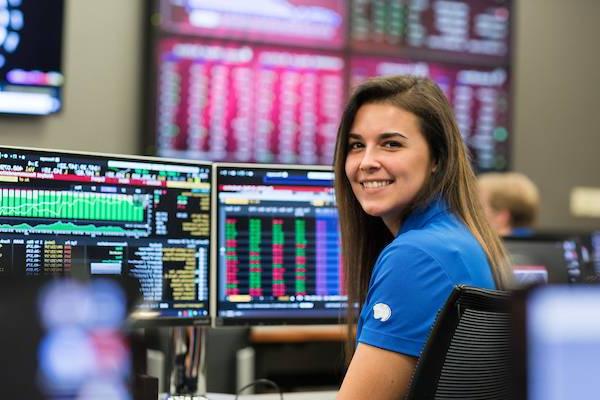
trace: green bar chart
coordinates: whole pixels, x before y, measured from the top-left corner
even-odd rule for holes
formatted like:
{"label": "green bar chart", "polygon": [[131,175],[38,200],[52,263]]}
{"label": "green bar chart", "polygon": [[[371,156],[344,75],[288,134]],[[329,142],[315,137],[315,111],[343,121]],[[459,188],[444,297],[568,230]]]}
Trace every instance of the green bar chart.
{"label": "green bar chart", "polygon": [[148,200],[141,196],[125,194],[115,194],[87,192],[18,189],[0,189],[0,216],[19,217],[33,217],[58,219],[79,220],[117,221],[128,222],[140,222],[144,221],[145,210]]}

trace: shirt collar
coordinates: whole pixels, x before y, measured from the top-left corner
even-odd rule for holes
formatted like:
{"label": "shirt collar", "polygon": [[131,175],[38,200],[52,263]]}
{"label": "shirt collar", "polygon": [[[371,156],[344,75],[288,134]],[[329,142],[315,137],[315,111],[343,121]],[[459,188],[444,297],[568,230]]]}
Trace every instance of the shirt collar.
{"label": "shirt collar", "polygon": [[445,201],[440,198],[436,198],[423,208],[418,208],[414,210],[407,216],[402,225],[398,235],[402,234],[413,229],[419,229],[425,226],[432,218],[441,213],[447,212],[448,207]]}

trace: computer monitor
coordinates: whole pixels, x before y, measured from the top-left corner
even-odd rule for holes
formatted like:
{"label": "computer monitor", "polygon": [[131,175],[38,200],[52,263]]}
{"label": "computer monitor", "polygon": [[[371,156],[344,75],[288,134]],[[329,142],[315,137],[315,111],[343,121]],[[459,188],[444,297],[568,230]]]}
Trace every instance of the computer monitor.
{"label": "computer monitor", "polygon": [[64,79],[62,64],[63,23],[64,15],[64,0],[27,1],[17,0],[1,0],[0,5],[0,114],[46,115],[60,111],[62,104],[62,90]]}
{"label": "computer monitor", "polygon": [[592,399],[597,397],[598,391],[597,378],[600,374],[600,318],[598,318],[600,307],[600,285],[544,285],[521,293],[517,292],[515,298],[514,326],[515,352],[514,382],[516,390],[512,398],[534,400]]}
{"label": "computer monitor", "polygon": [[153,158],[17,148],[0,147],[0,276],[23,276],[30,277],[54,275],[95,276],[127,276],[137,279],[142,300],[131,315],[134,325],[209,323],[210,210],[211,166],[206,163],[176,161]]}
{"label": "computer monitor", "polygon": [[244,164],[215,164],[213,173],[215,192],[213,209],[216,214],[217,252],[215,325],[254,324],[338,323],[346,305],[346,297],[343,289],[338,218],[333,189],[333,173],[331,167]]}
{"label": "computer monitor", "polygon": [[584,281],[586,272],[581,263],[578,241],[576,237],[560,236],[539,236],[523,238],[512,237],[504,239],[504,243],[511,258],[515,280],[518,286],[525,286],[535,283],[575,283]]}
{"label": "computer monitor", "polygon": [[3,398],[36,400],[75,399],[104,399],[127,400],[132,398],[131,393],[135,362],[124,325],[132,298],[128,295],[127,286],[116,280],[104,278],[96,278],[85,281],[67,278],[27,279],[22,277],[0,279],[0,317],[2,321],[0,332],[0,362],[5,368],[0,377]]}

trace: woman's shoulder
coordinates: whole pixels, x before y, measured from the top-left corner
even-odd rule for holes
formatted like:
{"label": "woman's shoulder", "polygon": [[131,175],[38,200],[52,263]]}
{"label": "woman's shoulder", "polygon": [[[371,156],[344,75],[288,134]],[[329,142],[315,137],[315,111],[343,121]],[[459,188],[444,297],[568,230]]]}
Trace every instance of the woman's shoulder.
{"label": "woman's shoulder", "polygon": [[420,230],[414,230],[398,236],[382,250],[377,263],[385,268],[393,268],[396,272],[404,268],[410,269],[415,265],[419,265],[420,269],[429,266],[435,269],[439,263],[436,256],[436,252],[429,240]]}
{"label": "woman's shoulder", "polygon": [[461,243],[465,241],[469,241],[474,238],[467,228],[455,217],[452,214],[441,215],[426,225],[403,232],[395,237],[384,250],[390,252],[409,249],[433,255],[437,252],[447,250],[451,244]]}
{"label": "woman's shoulder", "polygon": [[380,263],[396,269],[400,266],[410,267],[417,265],[421,268],[449,270],[448,269],[458,270],[460,265],[468,269],[480,265],[488,265],[487,258],[480,244],[465,226],[453,218],[439,221],[434,221],[426,226],[405,232],[397,236],[382,252],[380,258]]}

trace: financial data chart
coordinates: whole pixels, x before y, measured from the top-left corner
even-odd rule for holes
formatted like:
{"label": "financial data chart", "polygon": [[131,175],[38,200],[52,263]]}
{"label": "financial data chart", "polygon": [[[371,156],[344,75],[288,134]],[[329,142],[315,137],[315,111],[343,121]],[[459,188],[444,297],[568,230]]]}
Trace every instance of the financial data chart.
{"label": "financial data chart", "polygon": [[173,39],[166,39],[161,43],[159,61],[161,72],[159,85],[164,94],[159,121],[158,139],[165,147],[161,155],[217,160],[233,158],[239,161],[249,161],[317,164],[329,162],[334,149],[338,118],[341,111],[344,88],[344,62],[343,58],[313,52],[285,51],[270,47],[227,44],[223,42],[183,42]]}
{"label": "financial data chart", "polygon": [[195,318],[208,320],[208,294],[211,171],[209,164],[171,162],[154,159],[67,153],[0,147],[0,275],[29,277],[57,275],[125,276],[136,279],[143,302],[136,313],[140,318],[185,320]]}
{"label": "financial data chart", "polygon": [[400,51],[420,53],[432,51],[465,58],[473,55],[490,59],[502,60],[508,58],[510,39],[510,17],[509,2],[500,0],[451,1],[445,0],[351,0],[350,29],[351,44],[355,49],[368,50],[375,48],[378,52],[396,54]]}
{"label": "financial data chart", "polygon": [[511,0],[279,0],[241,1],[155,0],[151,9],[153,33],[151,46],[149,84],[152,88],[148,106],[145,151],[161,155],[222,161],[300,164],[330,164],[333,158],[335,137],[343,106],[354,87],[369,77],[410,73],[432,78],[443,88],[456,113],[462,133],[472,154],[473,166],[480,171],[509,169],[511,130]]}
{"label": "financial data chart", "polygon": [[217,274],[217,324],[262,323],[286,323],[320,321],[336,322],[343,311],[346,299],[342,286],[342,270],[338,222],[333,189],[333,172],[329,168],[283,166],[279,165],[217,164],[214,174],[216,182],[217,242],[218,259]]}

